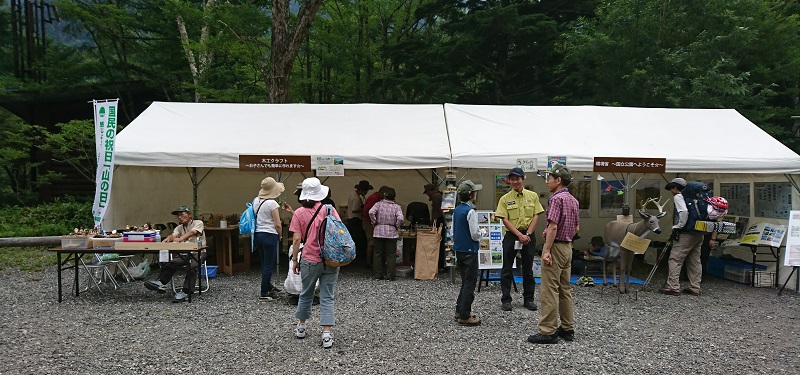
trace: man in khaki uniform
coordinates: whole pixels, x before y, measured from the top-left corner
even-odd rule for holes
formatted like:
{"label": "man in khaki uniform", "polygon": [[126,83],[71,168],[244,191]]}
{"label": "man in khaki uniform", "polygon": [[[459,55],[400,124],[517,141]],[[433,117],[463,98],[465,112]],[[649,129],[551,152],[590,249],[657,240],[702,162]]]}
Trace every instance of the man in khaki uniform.
{"label": "man in khaki uniform", "polygon": [[501,274],[501,308],[506,311],[512,311],[512,298],[510,292],[513,281],[513,266],[518,250],[521,256],[521,264],[518,263],[523,280],[523,289],[524,307],[530,310],[537,310],[534,300],[535,282],[532,269],[535,247],[535,238],[534,231],[538,221],[538,217],[544,210],[535,192],[525,189],[523,183],[525,176],[524,171],[520,168],[512,168],[508,175],[508,180],[513,189],[502,197],[499,201],[495,216],[501,218],[503,223],[507,230],[502,242],[503,248],[503,262]]}

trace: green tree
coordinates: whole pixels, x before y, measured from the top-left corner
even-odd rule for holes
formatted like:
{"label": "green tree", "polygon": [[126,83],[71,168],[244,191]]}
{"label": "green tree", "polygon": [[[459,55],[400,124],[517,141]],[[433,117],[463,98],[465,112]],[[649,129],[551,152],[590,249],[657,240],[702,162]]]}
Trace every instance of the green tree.
{"label": "green tree", "polygon": [[42,185],[48,183],[53,176],[39,176],[38,168],[42,163],[34,160],[33,156],[35,148],[42,143],[41,128],[24,123],[21,119],[4,110],[0,110],[0,138],[4,140],[0,145],[0,165],[2,165],[2,174],[0,174],[0,205],[16,204],[27,205],[34,203],[38,199],[37,191]]}

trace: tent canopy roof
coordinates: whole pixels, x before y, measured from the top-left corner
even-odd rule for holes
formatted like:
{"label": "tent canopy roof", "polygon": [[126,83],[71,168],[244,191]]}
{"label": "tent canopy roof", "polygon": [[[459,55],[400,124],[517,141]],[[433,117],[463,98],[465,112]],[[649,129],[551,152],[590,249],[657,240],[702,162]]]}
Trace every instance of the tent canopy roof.
{"label": "tent canopy roof", "polygon": [[800,173],[800,156],[765,132],[733,109],[679,109],[579,106],[489,106],[445,104],[445,110],[454,167],[491,168],[507,168],[516,164],[517,158],[536,158],[540,169],[546,168],[547,156],[565,156],[568,166],[575,170],[592,171],[594,157],[666,158],[666,171],[672,173],[696,172],[715,173]]}
{"label": "tent canopy roof", "polygon": [[539,169],[545,168],[547,156],[564,156],[572,170],[591,171],[594,157],[667,158],[667,173],[800,173],[800,157],[733,109],[675,109],[585,106],[526,106],[355,104],[252,104],[155,102],[117,136],[115,164],[141,166],[238,168],[238,155],[301,155],[342,157],[347,169],[407,169],[452,167],[505,169],[516,164],[517,158],[537,158]]}
{"label": "tent canopy roof", "polygon": [[115,164],[143,166],[239,168],[238,155],[301,155],[342,157],[347,169],[408,169],[445,167],[449,165],[450,153],[442,105],[350,104],[345,105],[323,104],[248,104],[155,102],[117,135]]}

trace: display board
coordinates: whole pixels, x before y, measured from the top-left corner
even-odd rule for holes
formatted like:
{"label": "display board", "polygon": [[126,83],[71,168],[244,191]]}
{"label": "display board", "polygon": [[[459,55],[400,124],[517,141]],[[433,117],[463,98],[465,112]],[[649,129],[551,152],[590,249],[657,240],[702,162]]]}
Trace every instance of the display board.
{"label": "display board", "polygon": [[495,175],[495,200],[494,202],[496,206],[500,199],[504,195],[512,190],[510,183],[507,180],[507,174],[497,173]]}
{"label": "display board", "polygon": [[786,232],[787,226],[768,223],[756,223],[750,225],[739,242],[742,245],[751,245],[764,246],[779,247],[783,241]]}
{"label": "display board", "polygon": [[754,183],[755,212],[754,216],[760,217],[785,219],[789,216],[792,206],[791,198],[792,192],[792,188],[789,182],[782,183],[760,182]]}
{"label": "display board", "polygon": [[590,208],[591,186],[591,181],[573,181],[568,187],[569,193],[575,197],[579,204],[579,213],[580,217],[590,217]]}
{"label": "display board", "polygon": [[624,201],[624,182],[621,180],[600,180],[600,200],[599,217],[610,217],[614,218],[622,212],[622,208]]}
{"label": "display board", "polygon": [[791,211],[789,221],[789,227],[786,241],[786,245],[784,265],[787,266],[800,266],[800,211]]}
{"label": "display board", "polygon": [[[661,198],[662,191],[668,195],[664,200],[672,196],[671,194],[663,189],[662,182],[658,180],[643,180],[636,184],[635,191],[635,202],[633,206],[637,209],[642,209],[642,202],[646,201],[649,197],[657,200]],[[646,208],[652,210],[658,210],[655,206],[651,204]]]}
{"label": "display board", "polygon": [[745,216],[750,216],[750,198],[751,192],[750,187],[750,183],[721,183],[718,195],[725,198],[728,202],[728,212],[730,215]]}
{"label": "display board", "polygon": [[481,238],[479,242],[479,269],[501,269],[503,262],[503,252],[502,241],[504,228],[500,219],[495,216],[494,211],[477,210],[478,222],[481,232]]}

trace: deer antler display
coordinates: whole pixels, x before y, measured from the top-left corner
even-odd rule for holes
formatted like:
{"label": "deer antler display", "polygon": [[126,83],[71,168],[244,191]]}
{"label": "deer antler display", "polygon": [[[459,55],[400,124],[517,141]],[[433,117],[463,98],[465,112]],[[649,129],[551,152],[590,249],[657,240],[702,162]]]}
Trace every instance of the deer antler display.
{"label": "deer antler display", "polygon": [[642,207],[644,210],[649,203],[653,203],[658,209],[659,213],[656,218],[660,218],[666,215],[666,213],[663,209],[666,204],[670,199],[669,197],[666,201],[665,200],[662,204],[661,201],[662,197],[659,196],[657,200],[651,197],[646,200],[642,202]]}

